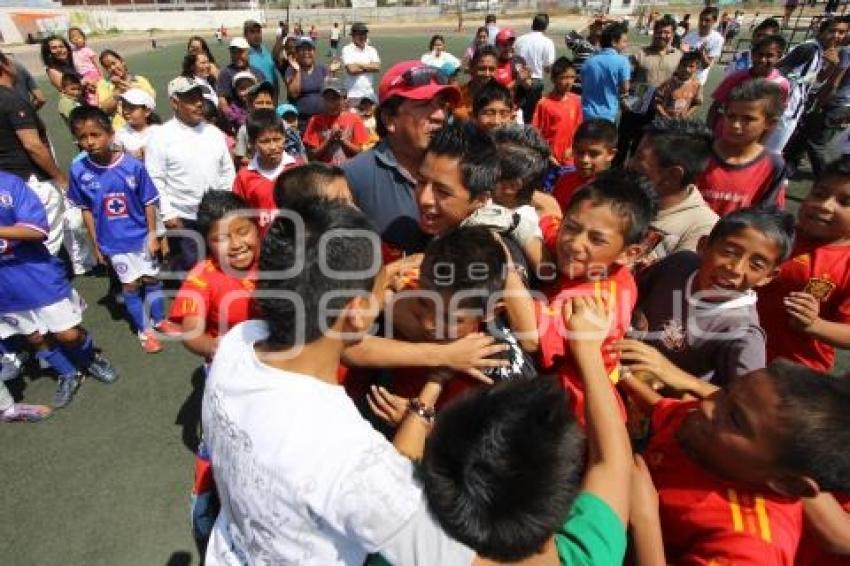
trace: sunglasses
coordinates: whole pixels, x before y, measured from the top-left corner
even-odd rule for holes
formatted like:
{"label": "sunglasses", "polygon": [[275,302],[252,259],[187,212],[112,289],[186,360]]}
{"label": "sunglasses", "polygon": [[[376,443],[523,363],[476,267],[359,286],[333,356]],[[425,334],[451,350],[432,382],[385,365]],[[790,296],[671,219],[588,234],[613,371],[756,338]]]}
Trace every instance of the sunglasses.
{"label": "sunglasses", "polygon": [[409,69],[392,81],[391,86],[394,87],[402,85],[409,87],[419,87],[428,85],[434,83],[440,85],[444,85],[448,84],[448,78],[443,73],[436,69],[431,67],[418,67]]}

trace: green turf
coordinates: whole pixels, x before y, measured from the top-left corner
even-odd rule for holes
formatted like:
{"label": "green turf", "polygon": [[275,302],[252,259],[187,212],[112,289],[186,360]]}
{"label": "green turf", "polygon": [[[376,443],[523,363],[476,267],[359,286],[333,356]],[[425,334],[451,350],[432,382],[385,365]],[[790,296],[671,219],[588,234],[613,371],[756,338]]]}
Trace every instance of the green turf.
{"label": "green turf", "polygon": [[[48,422],[37,425],[0,425],[0,469],[3,475],[0,503],[0,523],[5,529],[0,541],[0,561],[12,565],[147,565],[198,563],[188,527],[188,499],[192,476],[192,458],[199,390],[198,360],[173,342],[159,355],[144,355],[118,311],[112,313],[99,303],[106,290],[106,279],[83,277],[73,283],[89,303],[84,325],[93,331],[97,343],[112,359],[123,375],[118,383],[107,387],[91,380],[84,384],[73,404]],[[146,76],[158,88],[157,105],[166,119],[169,114],[164,85],[178,72],[183,48],[182,44],[127,58],[132,72]],[[383,37],[376,33],[373,40],[387,66],[392,61],[420,56],[426,49],[430,31],[401,36]],[[46,120],[61,164],[67,165],[75,149],[56,111],[56,97],[52,87],[44,86],[50,100],[41,113]],[[31,368],[25,381],[24,398],[32,402],[49,403],[55,382]],[[460,56],[467,43],[468,35],[446,34],[450,50]],[[215,45],[215,56],[226,62],[226,50]],[[797,183],[791,191],[797,195],[803,185]],[[559,53],[567,53],[561,41],[557,42]],[[713,72],[711,85],[716,83],[720,72]],[[319,53],[323,55],[327,44],[322,42]]]}

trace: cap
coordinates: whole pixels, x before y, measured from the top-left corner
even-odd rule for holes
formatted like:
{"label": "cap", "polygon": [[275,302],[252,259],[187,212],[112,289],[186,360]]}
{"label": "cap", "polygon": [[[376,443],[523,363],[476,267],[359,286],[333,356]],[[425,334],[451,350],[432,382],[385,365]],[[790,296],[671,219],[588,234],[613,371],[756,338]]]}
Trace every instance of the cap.
{"label": "cap", "polygon": [[272,83],[268,81],[261,81],[251,87],[248,91],[248,96],[253,96],[262,91],[270,91],[273,96],[274,91],[274,87]]}
{"label": "cap", "polygon": [[311,38],[306,36],[304,36],[297,39],[296,47],[305,47],[307,46],[311,48],[315,48],[315,44]]}
{"label": "cap", "polygon": [[336,93],[341,96],[346,96],[346,89],[341,79],[334,77],[328,77],[323,84],[322,93],[328,91],[332,91]]}
{"label": "cap", "polygon": [[361,22],[356,22],[351,25],[350,32],[351,34],[358,33],[368,33],[368,28],[365,23]]}
{"label": "cap", "polygon": [[500,46],[506,45],[516,40],[516,36],[513,30],[506,28],[500,30],[497,34],[495,40],[495,45]]}
{"label": "cap", "polygon": [[155,100],[146,92],[138,88],[131,88],[120,95],[120,98],[130,104],[136,106],[143,106],[151,110],[155,110]]}
{"label": "cap", "polygon": [[167,89],[169,97],[173,97],[179,95],[187,93],[194,90],[204,90],[204,84],[193,78],[180,76],[171,80],[168,84]]}
{"label": "cap", "polygon": [[276,112],[279,117],[282,117],[287,114],[293,113],[297,115],[299,114],[298,110],[294,105],[287,103],[281,104],[276,108]]}
{"label": "cap", "polygon": [[375,95],[371,93],[368,93],[362,97],[358,103],[359,106],[364,104],[366,102],[373,104],[377,103]]}
{"label": "cap", "polygon": [[[381,80],[379,87],[379,100],[383,102],[394,96],[399,96],[403,98],[414,100],[430,100],[441,94],[445,94],[451,104],[456,104],[460,98],[460,91],[454,86],[445,83],[445,76],[438,70],[428,66],[416,60],[409,60],[397,63],[387,70]],[[411,73],[417,73],[420,78],[416,80],[410,80]]]}
{"label": "cap", "polygon": [[229,44],[229,49],[236,49],[245,50],[250,49],[250,45],[244,37],[234,37]]}
{"label": "cap", "polygon": [[244,79],[250,79],[253,83],[257,83],[258,81],[257,77],[253,73],[249,71],[240,71],[234,75],[231,84],[236,87],[237,82]]}
{"label": "cap", "polygon": [[243,30],[246,30],[245,31],[259,28],[263,28],[261,24],[255,20],[246,20],[243,25]]}

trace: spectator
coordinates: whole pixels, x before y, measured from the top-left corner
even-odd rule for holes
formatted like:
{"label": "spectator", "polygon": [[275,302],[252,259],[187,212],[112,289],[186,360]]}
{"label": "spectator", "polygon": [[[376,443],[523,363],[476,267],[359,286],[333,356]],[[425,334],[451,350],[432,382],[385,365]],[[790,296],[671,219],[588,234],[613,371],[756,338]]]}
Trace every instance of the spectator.
{"label": "spectator", "polygon": [[213,85],[219,74],[219,68],[213,55],[206,41],[201,36],[193,36],[188,40],[187,47],[187,55],[197,55],[202,53],[206,56],[209,66],[209,72],[210,78],[205,79]]}
{"label": "spectator", "polygon": [[621,54],[628,46],[627,28],[622,24],[611,24],[603,30],[600,39],[601,50],[586,61],[581,69],[582,89],[582,106],[584,118],[601,118],[616,123],[620,107],[620,102],[628,93],[630,85],[631,69],[628,58]]}
{"label": "spectator", "polygon": [[500,30],[496,22],[496,15],[491,13],[485,16],[485,26],[483,26],[487,29],[488,37],[488,42],[491,46],[496,44],[496,37]]}
{"label": "spectator", "polygon": [[702,87],[696,77],[701,65],[701,56],[695,52],[689,52],[682,55],[675,73],[655,91],[654,100],[655,112],[657,116],[668,118],[683,118],[692,115],[703,102]]}
{"label": "spectator", "polygon": [[682,38],[681,47],[683,51],[697,51],[702,56],[702,69],[697,77],[701,85],[705,85],[711,68],[722,53],[725,40],[724,36],[713,28],[718,22],[718,9],[714,7],[708,7],[701,10],[698,29],[689,32]]}
{"label": "spectator", "polygon": [[482,26],[476,30],[476,34],[474,38],[467,47],[464,53],[463,60],[463,68],[471,70],[471,63],[479,49],[489,44],[489,38],[487,28]]}
{"label": "spectator", "polygon": [[73,60],[71,47],[67,40],[56,35],[50,35],[41,41],[41,58],[44,65],[48,79],[57,91],[61,91],[61,78],[64,73],[71,73],[79,75]]}
{"label": "spectator", "polygon": [[231,190],[235,175],[233,162],[227,147],[223,133],[214,126],[204,121],[204,100],[202,84],[185,77],[178,77],[169,82],[168,92],[174,116],[151,136],[145,154],[145,165],[160,195],[160,212],[166,228],[195,232],[194,237],[173,238],[169,246],[171,250],[181,254],[180,268],[189,270],[199,259],[198,241],[203,242],[203,234],[197,234],[196,220],[198,205],[204,194],[211,190]]}
{"label": "spectator", "polygon": [[302,135],[311,117],[322,112],[323,108],[322,93],[323,85],[329,74],[327,66],[316,61],[316,48],[314,42],[309,38],[302,37],[298,41],[295,53],[295,58],[291,62],[284,76],[287,86],[289,100],[298,108],[298,128]]}
{"label": "spectator", "polygon": [[278,77],[275,62],[272,54],[263,43],[262,36],[262,25],[256,21],[252,20],[246,20],[243,26],[243,34],[245,39],[249,45],[249,50],[248,63],[250,67],[257,69],[262,73],[263,79],[259,79],[258,82],[264,79],[270,82],[274,88],[276,96],[280,94]]}
{"label": "spectator", "polygon": [[346,77],[345,85],[348,97],[352,106],[356,106],[360,98],[370,95],[375,96],[374,82],[381,65],[380,59],[376,49],[368,44],[368,29],[365,23],[358,22],[351,25],[351,32],[352,42],[342,49],[342,63],[345,67]]}
{"label": "spectator", "polygon": [[86,83],[91,84],[96,84],[102,77],[100,70],[97,65],[97,53],[86,44],[87,39],[85,34],[81,28],[77,27],[70,27],[68,30],[68,38],[72,46],[72,60],[77,71]]}
{"label": "spectator", "polygon": [[538,103],[533,116],[532,124],[539,130],[550,146],[552,163],[556,165],[573,164],[573,140],[576,130],[582,122],[581,98],[571,91],[577,77],[577,72],[573,63],[565,57],[560,57],[554,63],[551,70],[553,89],[549,94]]}
{"label": "spectator", "polygon": [[652,30],[653,37],[650,45],[637,50],[629,56],[632,66],[631,88],[634,93],[633,102],[622,113],[619,123],[617,165],[625,163],[630,153],[635,151],[640,140],[642,130],[654,117],[654,91],[663,83],[672,77],[683,53],[672,45],[675,34],[676,21],[670,16],[666,15],[654,22]]}
{"label": "spectator", "polygon": [[544,35],[549,23],[549,15],[541,12],[532,19],[532,31],[518,38],[515,45],[516,54],[524,59],[528,67],[531,77],[531,86],[526,95],[522,109],[524,123],[530,123],[536,106],[543,94],[544,82],[544,77],[551,72],[551,67],[555,60],[555,49],[554,42]]}
{"label": "spectator", "polygon": [[197,53],[190,53],[185,56],[183,61],[181,74],[187,78],[191,78],[203,84],[205,92],[215,97],[216,79],[212,72],[212,67],[207,55],[201,51]]}
{"label": "spectator", "polygon": [[288,27],[287,23],[283,21],[279,21],[278,27],[275,31],[276,40],[278,38],[285,37],[288,33]]}
{"label": "spectator", "polygon": [[361,152],[368,139],[368,133],[358,113],[345,111],[346,94],[339,78],[329,78],[322,87],[323,111],[311,117],[306,128],[303,140],[312,159],[338,166],[350,158]]}
{"label": "spectator", "polygon": [[99,107],[112,117],[113,128],[117,130],[126,123],[120,111],[120,95],[132,88],[138,88],[148,93],[152,98],[156,98],[155,90],[147,79],[143,76],[130,73],[125,61],[117,52],[107,49],[100,53],[100,61],[106,75],[97,85],[97,98]]}
{"label": "spectator", "polygon": [[329,34],[329,56],[336,58],[339,54],[339,42],[341,34],[341,30],[338,22],[334,22],[333,26]]}
{"label": "spectator", "polygon": [[[40,88],[31,74],[23,65],[12,58],[11,61],[15,68],[16,74],[14,89],[38,111],[46,103],[47,99],[44,93]],[[61,91],[61,76],[60,78],[60,93]]]}
{"label": "spectator", "polygon": [[[497,34],[496,43],[498,54],[498,62],[494,77],[501,84],[511,90],[516,106],[522,107],[532,85],[531,77],[525,59],[517,55],[514,47],[516,38],[512,29],[504,28]],[[518,123],[525,123],[519,119],[523,114],[518,114]]]}
{"label": "spectator", "polygon": [[252,73],[257,80],[257,83],[263,82],[266,78],[265,74],[259,69],[249,64],[249,52],[252,48],[245,38],[237,37],[231,40],[229,46],[229,52],[231,61],[229,65],[222,69],[217,80],[216,89],[219,101],[219,108],[222,112],[226,112],[230,104],[236,97],[233,82],[234,78],[238,73],[246,71]]}
{"label": "spectator", "polygon": [[416,177],[432,135],[444,125],[448,116],[447,105],[458,101],[459,93],[456,87],[444,84],[439,72],[416,61],[403,61],[390,68],[383,77],[379,89],[379,105],[377,113],[378,130],[383,139],[378,145],[345,163],[343,167],[356,204],[374,223],[385,244],[385,258],[390,259],[423,251],[427,239],[418,227],[419,214],[415,198]]}
{"label": "spectator", "polygon": [[494,78],[499,64],[498,52],[492,46],[486,45],[477,50],[470,62],[470,80],[459,88],[460,96],[459,100],[452,111],[455,120],[468,120],[471,116],[473,99],[478,90]]}
{"label": "spectator", "polygon": [[[772,35],[780,35],[781,30],[778,22],[773,18],[767,18],[758,24],[753,30],[750,45],[754,45],[762,38]],[[725,71],[727,76],[737,71],[747,70],[753,65],[751,50],[747,49],[736,52],[733,56]]]}
{"label": "spectator", "polygon": [[429,45],[429,51],[422,55],[420,59],[422,63],[437,69],[443,69],[445,65],[449,64],[453,66],[459,66],[460,62],[456,57],[447,51],[444,37],[440,34],[432,36]]}

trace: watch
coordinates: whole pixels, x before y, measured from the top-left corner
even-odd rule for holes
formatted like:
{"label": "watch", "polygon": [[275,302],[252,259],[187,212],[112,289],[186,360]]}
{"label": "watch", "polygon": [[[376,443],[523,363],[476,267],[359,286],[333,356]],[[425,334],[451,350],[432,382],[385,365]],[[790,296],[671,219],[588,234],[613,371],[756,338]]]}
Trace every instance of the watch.
{"label": "watch", "polygon": [[416,398],[410,398],[408,406],[408,412],[416,415],[429,425],[433,425],[436,414],[434,407],[424,405]]}

